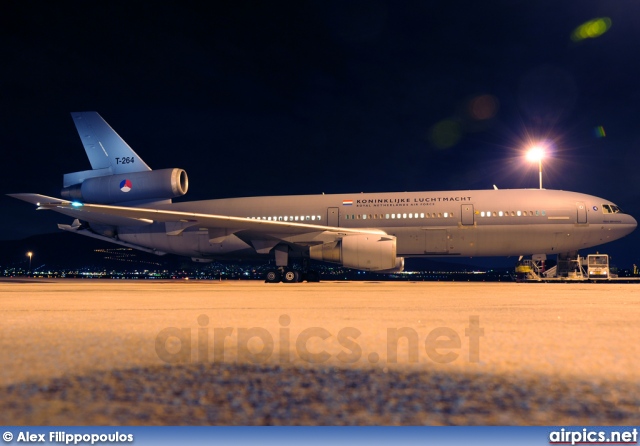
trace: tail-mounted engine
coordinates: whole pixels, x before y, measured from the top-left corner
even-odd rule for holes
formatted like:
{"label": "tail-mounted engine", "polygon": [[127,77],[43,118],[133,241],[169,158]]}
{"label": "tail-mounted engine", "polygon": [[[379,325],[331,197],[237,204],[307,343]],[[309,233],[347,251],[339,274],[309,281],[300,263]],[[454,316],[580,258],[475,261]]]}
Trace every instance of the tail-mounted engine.
{"label": "tail-mounted engine", "polygon": [[178,197],[186,194],[188,187],[188,178],[184,169],[174,168],[172,169],[164,169],[87,178],[82,183],[63,188],[61,192],[62,197],[67,199],[96,204],[109,204],[148,200],[163,200]]}

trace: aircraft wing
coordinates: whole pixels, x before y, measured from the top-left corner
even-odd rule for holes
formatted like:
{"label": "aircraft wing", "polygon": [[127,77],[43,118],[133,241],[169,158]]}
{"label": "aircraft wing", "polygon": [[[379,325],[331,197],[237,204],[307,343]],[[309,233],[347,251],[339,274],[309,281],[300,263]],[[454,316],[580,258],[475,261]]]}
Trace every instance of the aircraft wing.
{"label": "aircraft wing", "polygon": [[303,223],[278,221],[258,220],[231,216],[131,207],[79,203],[38,194],[9,194],[9,196],[29,202],[38,206],[38,210],[52,210],[81,220],[104,223],[110,219],[116,219],[126,221],[133,225],[146,225],[158,222],[167,223],[167,227],[179,232],[187,227],[196,226],[218,229],[231,230],[231,232],[246,231],[277,237],[287,238],[310,233],[329,233],[338,237],[351,234],[387,235],[384,231],[376,229],[356,229],[333,227]]}

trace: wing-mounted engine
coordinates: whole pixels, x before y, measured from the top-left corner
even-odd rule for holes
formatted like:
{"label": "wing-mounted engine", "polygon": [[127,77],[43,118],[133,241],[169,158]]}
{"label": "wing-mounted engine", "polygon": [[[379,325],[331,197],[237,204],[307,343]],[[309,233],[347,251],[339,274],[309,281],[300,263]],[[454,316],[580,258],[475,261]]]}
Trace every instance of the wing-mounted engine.
{"label": "wing-mounted engine", "polygon": [[63,188],[61,192],[63,198],[83,202],[98,204],[110,204],[149,200],[162,200],[174,198],[186,194],[188,187],[188,177],[184,169],[174,168],[170,169],[153,170],[101,176],[84,179],[81,183]]}
{"label": "wing-mounted engine", "polygon": [[341,239],[334,242],[310,247],[310,258],[316,260],[340,264],[346,267],[368,271],[390,272],[389,270],[396,272],[398,267],[404,264],[403,260],[398,260],[396,256],[396,237],[385,235],[364,234],[346,235]]}
{"label": "wing-mounted engine", "polygon": [[405,264],[405,260],[404,257],[397,257],[396,260],[396,264],[394,268],[388,270],[384,270],[376,271],[377,273],[388,274],[393,274],[400,273],[404,271]]}

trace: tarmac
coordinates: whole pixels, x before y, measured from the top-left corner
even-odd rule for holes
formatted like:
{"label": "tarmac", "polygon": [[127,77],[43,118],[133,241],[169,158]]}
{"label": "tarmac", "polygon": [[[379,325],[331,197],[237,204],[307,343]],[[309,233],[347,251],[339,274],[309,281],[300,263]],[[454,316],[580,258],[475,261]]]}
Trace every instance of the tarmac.
{"label": "tarmac", "polygon": [[639,338],[640,288],[633,284],[534,284],[450,282],[326,282],[307,284],[268,284],[246,281],[58,280],[0,280],[0,350],[3,359],[0,371],[0,423],[6,425],[371,425],[461,425],[480,424],[553,425],[640,424],[640,347]]}

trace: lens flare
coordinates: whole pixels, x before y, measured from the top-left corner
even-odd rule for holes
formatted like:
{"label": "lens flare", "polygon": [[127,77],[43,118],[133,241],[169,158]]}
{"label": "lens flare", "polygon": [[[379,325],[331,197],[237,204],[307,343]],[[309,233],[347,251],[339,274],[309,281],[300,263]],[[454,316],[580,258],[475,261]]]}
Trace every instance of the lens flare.
{"label": "lens flare", "polygon": [[597,138],[601,138],[606,137],[606,134],[604,129],[603,126],[598,126],[594,128],[594,133]]}
{"label": "lens flare", "polygon": [[484,95],[476,96],[469,102],[469,113],[474,120],[486,120],[492,118],[496,115],[498,108],[498,100],[494,96],[487,94]]}
{"label": "lens flare", "polygon": [[431,130],[430,138],[433,144],[439,149],[447,149],[458,143],[462,136],[462,131],[460,126],[457,122],[450,120],[443,120],[434,125]]}
{"label": "lens flare", "polygon": [[610,18],[606,17],[602,17],[591,20],[577,27],[572,33],[571,38],[574,42],[578,42],[590,38],[595,38],[599,37],[609,30],[612,23]]}

